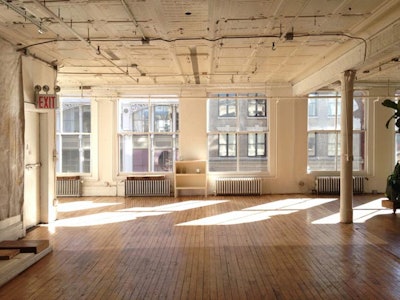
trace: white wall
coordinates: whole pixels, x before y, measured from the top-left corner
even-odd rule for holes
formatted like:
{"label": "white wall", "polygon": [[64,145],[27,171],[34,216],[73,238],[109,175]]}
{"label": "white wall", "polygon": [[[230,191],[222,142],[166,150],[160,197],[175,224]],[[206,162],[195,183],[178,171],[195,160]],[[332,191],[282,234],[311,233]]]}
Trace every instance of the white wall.
{"label": "white wall", "polygon": [[[271,174],[265,176],[263,190],[265,194],[290,193],[310,193],[315,187],[315,174],[307,174],[307,98],[292,97],[290,87],[269,89],[267,93],[270,98],[270,146],[269,153]],[[117,175],[118,166],[116,128],[116,97],[97,97],[92,107],[94,125],[92,144],[99,143],[92,153],[93,175],[84,180],[84,196],[95,196],[99,195],[110,196],[114,195],[123,196],[123,177]],[[368,110],[368,167],[366,187],[366,192],[376,191],[382,194],[385,190],[387,177],[393,169],[394,163],[394,148],[393,131],[386,129],[384,125],[392,112],[380,104],[388,90],[369,89],[370,94]],[[181,159],[207,159],[207,115],[206,94],[205,90],[187,88],[181,91],[180,102],[180,153]],[[213,192],[212,176],[210,176],[209,193]]]}
{"label": "white wall", "polygon": [[[24,56],[22,60],[23,91],[25,106],[31,111],[40,114],[39,122],[40,134],[40,160],[41,164],[40,173],[40,222],[47,223],[56,220],[56,210],[55,206],[56,202],[55,187],[55,165],[56,161],[55,152],[56,148],[55,143],[55,110],[43,110],[35,109],[35,94],[34,89],[35,85],[43,86],[48,85],[50,89],[48,93],[53,94],[56,83],[56,72],[54,68],[44,63],[27,56]],[[28,202],[24,205],[30,205]]]}

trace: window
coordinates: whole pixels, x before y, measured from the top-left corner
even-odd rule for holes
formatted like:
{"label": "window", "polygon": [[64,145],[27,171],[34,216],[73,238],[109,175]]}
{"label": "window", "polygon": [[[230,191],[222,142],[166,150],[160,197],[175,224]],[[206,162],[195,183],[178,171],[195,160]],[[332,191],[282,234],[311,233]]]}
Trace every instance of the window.
{"label": "window", "polygon": [[[219,99],[218,101],[218,105],[219,117],[236,117],[236,104],[235,100],[225,99]],[[230,95],[225,95],[228,96]]]}
{"label": "window", "polygon": [[254,157],[258,156],[263,157],[266,155],[266,136],[263,132],[262,134],[256,133],[249,133],[248,136],[248,156],[250,157]]}
{"label": "window", "polygon": [[142,172],[171,172],[173,169],[173,163],[178,154],[178,126],[179,122],[178,101],[176,98],[142,98],[140,99],[120,99],[118,103],[119,107],[118,111],[119,117],[118,135],[119,143],[119,171],[123,173]]}
{"label": "window", "polygon": [[264,99],[250,99],[252,100],[248,100],[248,116],[251,117],[266,117],[266,100]]}
{"label": "window", "polygon": [[[340,160],[340,124],[341,100],[336,92],[322,92],[309,95],[308,109],[315,107],[318,108],[315,115],[309,113],[308,124],[308,171],[339,171],[341,163]],[[366,136],[365,119],[365,105],[366,101],[363,92],[359,91],[354,91],[353,108],[353,171],[365,171],[365,150],[366,144],[365,140]],[[316,101],[318,105],[311,104]]]}
{"label": "window", "polygon": [[89,99],[83,99],[61,98],[60,101],[59,108],[56,113],[56,147],[58,154],[57,169],[57,173],[90,173],[90,146],[91,124],[91,107]]}
{"label": "window", "polygon": [[213,94],[209,95],[208,104],[208,142],[209,162],[208,164],[210,172],[268,172],[268,158],[267,154],[268,136],[268,125],[267,102],[264,95],[260,94]]}
{"label": "window", "polygon": [[316,99],[309,99],[308,102],[308,116],[311,117],[316,117],[317,115],[317,103]]}
{"label": "window", "polygon": [[222,157],[236,157],[236,135],[234,134],[219,134],[219,156]]}

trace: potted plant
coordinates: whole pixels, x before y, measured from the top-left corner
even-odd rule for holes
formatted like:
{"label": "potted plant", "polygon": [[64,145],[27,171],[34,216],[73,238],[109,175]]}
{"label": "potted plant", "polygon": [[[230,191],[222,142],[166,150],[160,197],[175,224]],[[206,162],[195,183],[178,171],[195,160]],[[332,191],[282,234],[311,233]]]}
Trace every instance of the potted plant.
{"label": "potted plant", "polygon": [[386,128],[389,128],[389,125],[392,119],[396,120],[395,121],[395,125],[397,128],[396,132],[400,132],[400,101],[396,103],[395,101],[389,99],[385,99],[382,103],[383,106],[391,108],[394,110],[394,114],[390,117],[386,123]]}
{"label": "potted plant", "polygon": [[[394,168],[393,173],[388,176],[387,181],[386,191],[386,195],[392,203],[390,208],[393,208],[393,212],[395,213],[397,208],[400,208],[400,164],[398,161]],[[400,101],[396,102],[389,99],[385,99],[382,103],[383,106],[393,109],[394,111],[393,115],[389,118],[385,125],[387,129],[392,119],[395,121],[396,131],[400,133]]]}

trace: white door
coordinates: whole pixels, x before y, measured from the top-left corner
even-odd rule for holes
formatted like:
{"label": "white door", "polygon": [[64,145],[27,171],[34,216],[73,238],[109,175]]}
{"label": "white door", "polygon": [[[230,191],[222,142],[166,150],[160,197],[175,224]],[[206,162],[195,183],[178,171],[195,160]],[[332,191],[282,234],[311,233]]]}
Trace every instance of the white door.
{"label": "white door", "polygon": [[40,220],[40,168],[41,164],[40,160],[39,125],[39,113],[30,111],[25,111],[25,166],[24,189],[23,221],[24,229],[37,225]]}

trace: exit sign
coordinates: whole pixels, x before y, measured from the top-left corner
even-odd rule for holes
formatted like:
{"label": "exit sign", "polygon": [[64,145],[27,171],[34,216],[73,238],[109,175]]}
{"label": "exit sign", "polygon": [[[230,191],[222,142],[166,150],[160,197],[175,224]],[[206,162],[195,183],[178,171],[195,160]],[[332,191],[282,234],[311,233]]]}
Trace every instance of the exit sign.
{"label": "exit sign", "polygon": [[57,108],[57,95],[53,94],[38,94],[36,100],[36,108],[41,109],[53,109]]}

